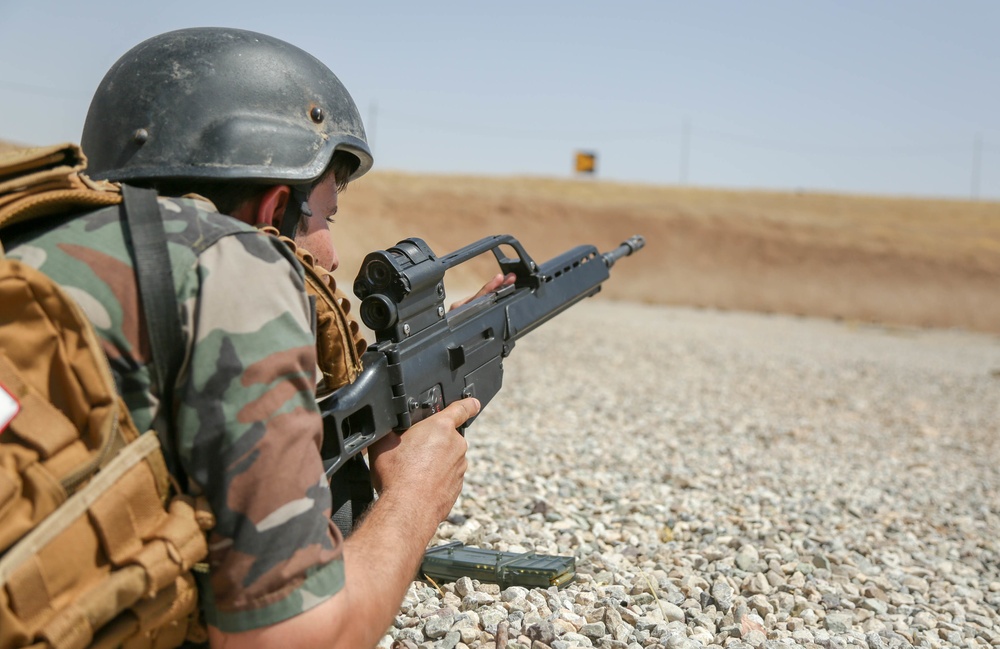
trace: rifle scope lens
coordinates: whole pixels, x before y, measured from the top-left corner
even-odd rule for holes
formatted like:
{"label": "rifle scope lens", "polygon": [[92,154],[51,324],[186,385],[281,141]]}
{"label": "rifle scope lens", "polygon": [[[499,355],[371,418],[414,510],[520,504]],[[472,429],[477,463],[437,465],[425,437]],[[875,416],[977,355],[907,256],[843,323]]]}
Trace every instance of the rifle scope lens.
{"label": "rifle scope lens", "polygon": [[392,275],[391,269],[387,263],[380,259],[372,259],[367,264],[365,270],[366,277],[375,289],[383,289],[388,286]]}
{"label": "rifle scope lens", "polygon": [[376,332],[391,327],[396,323],[398,315],[396,305],[383,295],[379,294],[374,294],[364,299],[361,304],[360,311],[360,315],[365,325]]}

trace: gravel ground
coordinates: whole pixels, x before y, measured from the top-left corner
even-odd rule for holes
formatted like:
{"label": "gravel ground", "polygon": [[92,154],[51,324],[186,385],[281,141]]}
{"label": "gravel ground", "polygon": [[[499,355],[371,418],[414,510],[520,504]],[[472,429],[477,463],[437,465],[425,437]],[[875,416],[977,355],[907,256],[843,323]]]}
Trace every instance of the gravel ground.
{"label": "gravel ground", "polygon": [[379,646],[499,649],[693,647],[1000,647],[1000,338],[963,332],[902,330],[800,318],[655,307],[590,300],[527,336],[505,362],[505,386],[470,429],[470,465],[463,494],[431,545],[457,540],[478,547],[576,556],[577,580],[561,590],[506,588],[465,578],[449,584],[413,583],[394,625]]}

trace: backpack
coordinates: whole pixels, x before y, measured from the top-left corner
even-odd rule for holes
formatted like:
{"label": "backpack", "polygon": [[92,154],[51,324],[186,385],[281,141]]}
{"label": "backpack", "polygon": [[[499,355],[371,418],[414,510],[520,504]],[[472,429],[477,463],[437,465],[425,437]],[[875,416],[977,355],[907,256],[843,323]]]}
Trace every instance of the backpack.
{"label": "backpack", "polygon": [[[88,647],[166,648],[206,640],[205,628],[197,622],[197,594],[192,571],[206,568],[201,562],[207,555],[205,532],[215,523],[206,505],[180,494],[167,469],[167,460],[155,431],[139,433],[119,395],[99,339],[83,312],[51,279],[23,262],[4,256],[3,233],[9,227],[123,203],[133,239],[137,234],[132,213],[154,211],[164,253],[166,244],[153,192],[89,180],[83,172],[87,161],[78,146],[67,145],[0,153],[0,649],[21,647],[69,649]],[[137,253],[141,292],[146,288]]]}

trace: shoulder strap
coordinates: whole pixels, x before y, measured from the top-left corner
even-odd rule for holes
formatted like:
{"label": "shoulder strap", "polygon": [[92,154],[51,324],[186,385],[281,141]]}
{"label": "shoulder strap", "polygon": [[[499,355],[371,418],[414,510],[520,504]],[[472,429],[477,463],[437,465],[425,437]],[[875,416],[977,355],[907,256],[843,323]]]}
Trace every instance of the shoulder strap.
{"label": "shoulder strap", "polygon": [[362,454],[357,454],[329,477],[332,500],[332,514],[331,518],[340,530],[345,539],[358,525],[361,519],[374,500],[374,495],[369,468]]}
{"label": "shoulder strap", "polygon": [[[123,205],[127,231],[132,243],[139,295],[141,301],[151,348],[153,373],[160,392],[162,407],[171,408],[173,388],[184,349],[172,270],[167,247],[166,235],[155,191],[122,184]],[[175,443],[162,445],[175,452],[165,454],[170,472],[176,476],[180,476]],[[176,440],[173,429],[173,418],[168,411],[164,417],[171,438]]]}

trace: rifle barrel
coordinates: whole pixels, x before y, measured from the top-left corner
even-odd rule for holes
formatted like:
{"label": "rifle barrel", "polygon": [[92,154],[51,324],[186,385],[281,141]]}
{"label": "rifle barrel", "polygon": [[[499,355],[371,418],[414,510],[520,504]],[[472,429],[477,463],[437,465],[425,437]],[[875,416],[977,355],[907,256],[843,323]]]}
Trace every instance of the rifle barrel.
{"label": "rifle barrel", "polygon": [[607,252],[602,255],[606,265],[609,269],[620,259],[630,255],[644,247],[645,243],[645,238],[641,235],[634,235],[622,243],[619,247],[614,250]]}

